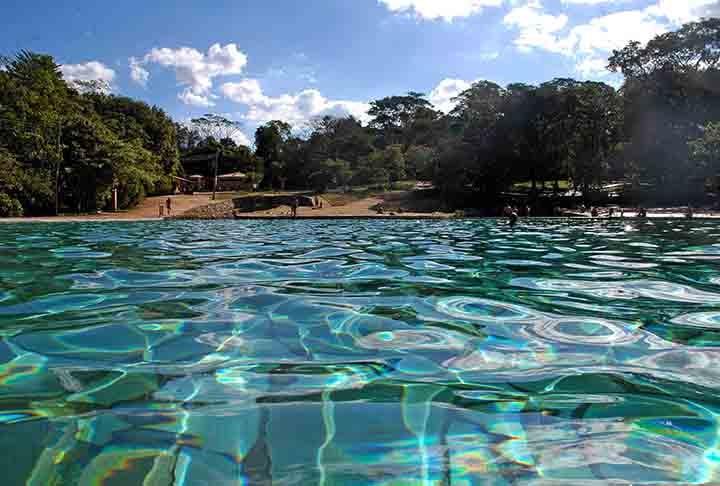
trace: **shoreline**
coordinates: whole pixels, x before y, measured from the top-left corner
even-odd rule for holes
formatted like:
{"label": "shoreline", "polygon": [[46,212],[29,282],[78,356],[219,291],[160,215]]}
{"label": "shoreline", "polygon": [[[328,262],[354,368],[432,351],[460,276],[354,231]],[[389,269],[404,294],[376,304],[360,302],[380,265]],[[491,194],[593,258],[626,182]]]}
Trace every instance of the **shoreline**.
{"label": "shoreline", "polygon": [[[283,215],[257,215],[237,216],[233,218],[184,218],[180,216],[175,216],[160,218],[125,218],[94,216],[76,216],[0,218],[0,224],[47,223],[84,223],[91,222],[114,223],[179,221],[257,221],[280,220],[286,221],[299,220],[305,221],[314,220],[377,220],[390,221],[394,220],[407,221],[435,220],[439,221],[456,220],[504,220],[508,218],[501,217],[461,216],[446,213],[439,215],[350,215],[301,215],[294,217]],[[697,214],[692,218],[687,218],[681,213],[670,213],[650,214],[645,218],[639,218],[631,212],[623,217],[619,217],[563,216],[520,218],[520,221],[529,220],[604,221],[602,222],[619,221],[680,220],[686,221],[699,220],[720,220],[720,214],[703,213]]]}

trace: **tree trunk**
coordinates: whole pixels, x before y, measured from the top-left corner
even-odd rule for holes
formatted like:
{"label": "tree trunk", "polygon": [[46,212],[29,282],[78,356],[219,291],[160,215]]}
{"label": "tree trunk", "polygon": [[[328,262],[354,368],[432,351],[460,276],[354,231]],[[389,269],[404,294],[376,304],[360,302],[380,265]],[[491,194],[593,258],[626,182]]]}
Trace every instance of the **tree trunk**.
{"label": "tree trunk", "polygon": [[218,181],[218,175],[219,155],[219,151],[216,151],[214,165],[214,174],[213,185],[212,200],[216,200],[216,193]]}

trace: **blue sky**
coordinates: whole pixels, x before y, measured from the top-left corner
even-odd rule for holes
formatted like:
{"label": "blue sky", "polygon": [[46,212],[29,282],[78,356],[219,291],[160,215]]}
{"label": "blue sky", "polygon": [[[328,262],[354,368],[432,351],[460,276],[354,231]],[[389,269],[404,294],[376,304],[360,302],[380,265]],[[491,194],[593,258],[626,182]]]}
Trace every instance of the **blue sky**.
{"label": "blue sky", "polygon": [[310,118],[325,114],[353,114],[363,119],[369,100],[411,90],[425,92],[439,109],[451,109],[450,99],[476,79],[488,79],[504,85],[510,82],[539,83],[559,76],[619,82],[603,69],[608,53],[634,39],[644,42],[659,33],[678,28],[682,23],[719,12],[719,0],[183,0],[126,0],[122,2],[87,1],[3,0],[0,4],[3,29],[0,35],[0,53],[9,54],[25,49],[52,54],[62,66],[66,79],[100,79],[107,82],[115,93],[131,96],[162,107],[180,121],[208,112],[221,113],[243,122],[248,136],[259,123],[282,117],[299,128]]}

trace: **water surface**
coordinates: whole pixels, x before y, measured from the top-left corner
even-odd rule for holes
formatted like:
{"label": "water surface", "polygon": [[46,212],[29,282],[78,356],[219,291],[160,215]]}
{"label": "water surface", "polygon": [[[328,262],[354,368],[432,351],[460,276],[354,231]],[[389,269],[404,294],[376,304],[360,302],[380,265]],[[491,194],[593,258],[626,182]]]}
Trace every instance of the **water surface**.
{"label": "water surface", "polygon": [[720,477],[720,226],[713,222],[578,222],[537,220],[511,230],[496,221],[312,221],[97,223],[0,225],[0,465],[7,485],[219,485],[252,484],[305,485],[718,484]]}

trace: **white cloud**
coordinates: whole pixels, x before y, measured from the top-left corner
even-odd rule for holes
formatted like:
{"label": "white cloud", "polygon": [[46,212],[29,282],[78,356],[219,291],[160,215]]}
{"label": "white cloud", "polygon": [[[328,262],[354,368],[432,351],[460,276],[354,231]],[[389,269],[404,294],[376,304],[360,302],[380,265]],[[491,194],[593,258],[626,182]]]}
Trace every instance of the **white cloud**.
{"label": "white cloud", "polygon": [[197,106],[212,106],[210,92],[213,86],[213,79],[219,76],[233,75],[242,73],[247,63],[247,56],[239,50],[236,44],[232,43],[222,46],[216,43],[210,47],[206,54],[196,49],[188,47],[172,48],[154,48],[139,61],[131,59],[131,77],[140,84],[147,83],[150,74],[144,66],[153,63],[165,68],[174,69],[178,84],[187,88],[178,96],[183,102]]}
{"label": "white cloud", "polygon": [[317,89],[307,89],[295,94],[285,94],[275,97],[265,95],[258,80],[254,79],[244,79],[238,82],[231,82],[223,84],[220,89],[221,93],[227,98],[232,101],[246,106],[247,110],[242,118],[257,125],[276,119],[286,121],[296,128],[300,128],[313,118],[327,115],[336,116],[346,116],[351,115],[365,122],[369,121],[367,113],[369,107],[367,103],[352,101],[326,99]]}
{"label": "white cloud", "polygon": [[237,131],[231,138],[239,145],[250,146],[254,143],[253,142],[249,137],[248,135],[241,131]]}
{"label": "white cloud", "polygon": [[[642,9],[625,10],[594,18],[586,23],[574,26],[567,30],[568,17],[563,14],[557,16],[546,13],[540,0],[528,0],[525,5],[514,8],[504,19],[505,25],[517,29],[519,33],[514,43],[520,51],[527,52],[537,49],[563,54],[576,60],[576,71],[586,76],[605,76],[609,74],[606,68],[607,59],[613,50],[622,48],[633,40],[644,44],[656,36],[674,29],[683,23],[696,20],[718,5],[718,0],[659,0],[655,5]],[[598,4],[604,0],[564,0],[565,3]]]}
{"label": "white cloud", "polygon": [[607,67],[608,61],[604,58],[597,58],[590,57],[579,60],[575,67],[577,72],[586,77],[603,76],[607,74]]}
{"label": "white cloud", "polygon": [[569,34],[561,43],[580,53],[587,54],[593,54],[599,52],[608,53],[615,49],[620,49],[632,41],[637,41],[643,43],[647,42],[657,35],[667,31],[667,26],[660,22],[646,10],[629,10],[615,13],[593,19],[587,24],[574,27]]}
{"label": "white cloud", "polygon": [[659,17],[665,17],[670,22],[676,26],[689,22],[697,20],[701,17],[710,15],[720,13],[720,2],[717,0],[659,0],[657,4],[647,9],[651,13]]}
{"label": "white cloud", "polygon": [[419,17],[426,19],[442,19],[449,22],[456,18],[466,17],[480,13],[484,7],[498,7],[504,4],[504,0],[377,0],[386,6],[390,11],[397,12],[413,12]]}
{"label": "white cloud", "polygon": [[65,80],[71,84],[75,84],[79,81],[98,81],[105,85],[107,91],[112,89],[116,74],[114,70],[97,61],[92,61],[81,64],[68,64],[60,66],[60,70]]}
{"label": "white cloud", "polygon": [[209,95],[199,94],[195,93],[192,89],[188,88],[182,92],[178,94],[178,98],[185,104],[198,107],[211,107],[216,104],[210,99],[215,96]]}
{"label": "white cloud", "polygon": [[461,93],[468,89],[472,86],[472,82],[458,79],[444,79],[432,90],[428,96],[428,100],[435,106],[435,108],[445,113],[449,113],[455,107],[456,103],[451,100],[456,97]]}
{"label": "white cloud", "polygon": [[569,4],[592,5],[596,5],[608,3],[620,3],[627,2],[633,0],[562,0],[562,4]]}
{"label": "white cloud", "polygon": [[150,74],[148,70],[144,68],[141,61],[134,57],[130,57],[129,62],[131,79],[136,83],[142,86],[142,87],[146,87],[149,79]]}
{"label": "white cloud", "polygon": [[519,34],[515,41],[515,45],[523,52],[527,52],[535,48],[540,48],[554,52],[562,51],[562,47],[558,42],[557,33],[567,25],[568,17],[563,14],[557,16],[545,13],[539,0],[529,2],[523,6],[512,9],[503,19],[504,24],[519,30]]}

